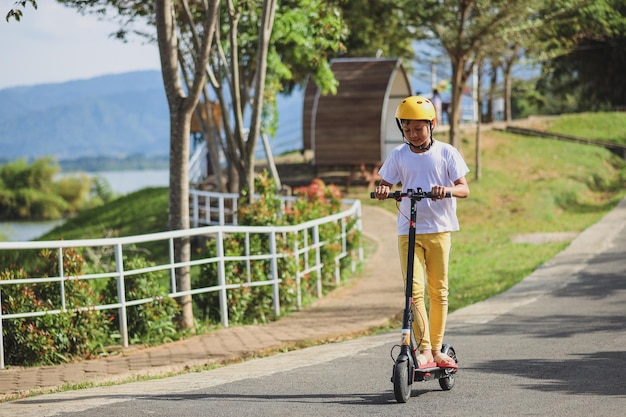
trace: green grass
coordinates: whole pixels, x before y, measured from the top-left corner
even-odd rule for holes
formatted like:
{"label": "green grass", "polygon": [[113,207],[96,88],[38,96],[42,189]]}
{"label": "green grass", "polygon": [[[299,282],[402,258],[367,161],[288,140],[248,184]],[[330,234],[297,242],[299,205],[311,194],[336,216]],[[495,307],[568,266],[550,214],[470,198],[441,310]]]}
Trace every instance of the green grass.
{"label": "green grass", "polygon": [[554,120],[547,129],[549,132],[564,134],[582,138],[592,139],[622,144],[626,144],[626,112],[602,112],[600,113],[587,113],[564,115]]}
{"label": "green grass", "polygon": [[160,187],[158,188],[147,188],[121,197],[105,205],[92,209],[84,211],[50,231],[38,239],[43,241],[61,238],[66,240],[75,239],[113,237],[130,236],[160,232],[168,230],[168,198],[169,194],[167,188]]}

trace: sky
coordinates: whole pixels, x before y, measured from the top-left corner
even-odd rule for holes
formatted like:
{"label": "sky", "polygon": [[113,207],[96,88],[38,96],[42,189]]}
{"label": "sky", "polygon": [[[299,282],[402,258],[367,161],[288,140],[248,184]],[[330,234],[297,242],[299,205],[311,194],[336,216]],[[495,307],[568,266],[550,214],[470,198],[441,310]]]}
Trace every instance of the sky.
{"label": "sky", "polygon": [[101,21],[95,16],[79,14],[76,10],[64,7],[52,0],[37,0],[38,10],[27,4],[20,22],[11,19],[8,23],[4,17],[15,2],[11,0],[0,2],[0,72],[0,89],[18,86],[26,86],[47,83],[54,83],[141,70],[160,70],[160,64],[157,44],[142,44],[139,39],[132,39],[126,44],[109,36],[119,27],[111,22]]}

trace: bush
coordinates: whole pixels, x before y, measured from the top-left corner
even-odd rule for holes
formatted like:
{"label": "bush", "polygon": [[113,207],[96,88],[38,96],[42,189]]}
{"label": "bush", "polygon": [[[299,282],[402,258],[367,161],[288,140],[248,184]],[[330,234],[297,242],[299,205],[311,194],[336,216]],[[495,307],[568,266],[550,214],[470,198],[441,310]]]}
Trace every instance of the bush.
{"label": "bush", "polygon": [[[277,226],[301,223],[333,214],[341,210],[341,194],[335,186],[328,186],[320,179],[314,180],[309,187],[304,187],[294,192],[300,198],[283,211],[274,183],[265,172],[258,177],[255,186],[259,196],[251,205],[241,204],[238,214],[239,224],[250,226]],[[274,319],[272,286],[251,286],[254,282],[272,280],[270,260],[241,261],[232,260],[225,263],[225,282],[229,285],[240,285],[240,288],[227,290],[227,308],[230,322],[239,324],[262,323]],[[278,277],[281,281],[280,288],[280,304],[282,312],[295,310],[297,306],[296,271],[307,269],[302,256],[298,265],[293,255],[295,245],[303,246],[304,236],[288,235],[276,235],[276,251],[286,255],[278,259]],[[322,259],[322,291],[326,292],[335,287],[335,259],[342,251],[341,243],[331,243],[323,246],[320,252]],[[202,319],[214,323],[219,323],[221,318],[218,291],[194,296],[194,303]],[[246,255],[245,234],[234,233],[224,240],[224,256],[229,257],[242,257]],[[218,265],[213,263],[204,266],[199,277],[194,278],[193,287],[218,286]],[[250,234],[248,244],[250,255],[269,253],[270,241],[266,234]],[[317,296],[317,276],[314,272],[301,278],[301,288],[305,299]],[[319,227],[320,241],[335,242],[341,232],[340,224],[332,223]],[[359,243],[354,228],[355,222],[349,224],[348,251]],[[216,242],[212,240],[206,244],[207,257],[217,256]],[[308,257],[315,260],[315,254],[313,249]],[[308,236],[308,241],[312,242],[312,236]]]}
{"label": "bush", "polygon": [[[101,296],[94,293],[94,283],[77,279],[65,279],[63,283],[65,294],[66,309],[62,310],[60,282],[47,283],[2,285],[2,314],[9,314],[61,310],[59,314],[47,313],[35,317],[17,318],[4,321],[3,332],[6,362],[10,365],[23,366],[51,365],[94,356],[97,350],[119,339],[119,312],[116,308],[112,313],[93,309],[92,305],[111,304],[117,302],[117,284],[115,279],[109,279]],[[128,332],[131,343],[141,343],[156,344],[177,339],[179,335],[174,320],[179,311],[178,304],[167,296],[168,292],[159,273],[151,272],[125,278],[125,294],[127,301],[153,297],[154,301],[140,305],[127,307]],[[39,264],[33,267],[41,278],[58,276],[57,252],[42,250],[39,255]],[[79,277],[85,268],[85,259],[72,248],[63,252],[63,264],[64,276]],[[0,280],[28,279],[29,275],[25,269],[12,266],[0,272]],[[124,263],[127,270],[147,267],[152,265],[140,256]]]}
{"label": "bush", "polygon": [[[124,276],[125,297],[126,301],[154,298],[152,302],[126,307],[127,321],[127,327],[130,343],[137,343],[156,344],[173,341],[180,337],[176,327],[175,319],[180,309],[176,301],[168,297],[168,288],[163,282],[167,283],[167,278],[158,272],[148,272],[135,275]],[[116,279],[109,279],[103,292],[105,303],[114,303],[118,301]],[[156,265],[140,257],[136,257],[124,262],[124,270],[133,270],[145,268]],[[115,309],[110,318],[111,332],[120,337],[119,330],[119,309]]]}
{"label": "bush", "polygon": [[56,182],[55,178],[60,171],[60,167],[55,160],[49,157],[35,159],[30,165],[24,160],[19,160],[0,166],[0,219],[5,220],[30,219],[58,219],[68,214],[74,214],[88,205],[96,204],[99,200],[89,201],[90,194],[91,180],[86,174],[74,177],[62,177]]}
{"label": "bush", "polygon": [[[64,287],[66,308],[58,314],[48,313],[38,316],[6,320],[3,329],[5,352],[5,358],[8,364],[25,366],[58,364],[79,358],[86,358],[92,355],[95,347],[100,345],[106,337],[106,318],[102,313],[91,309],[78,310],[93,305],[96,297],[87,282],[76,279],[62,281]],[[51,283],[23,284],[3,286],[2,297],[2,314],[10,314],[54,310],[62,310],[60,282]],[[63,259],[65,275],[75,277],[80,275],[85,261],[76,251],[70,249],[63,252]],[[41,251],[40,256],[42,262],[40,276],[47,277],[58,276],[58,265],[56,253],[49,251]],[[12,267],[0,272],[0,280],[28,279],[28,274],[24,269]]]}

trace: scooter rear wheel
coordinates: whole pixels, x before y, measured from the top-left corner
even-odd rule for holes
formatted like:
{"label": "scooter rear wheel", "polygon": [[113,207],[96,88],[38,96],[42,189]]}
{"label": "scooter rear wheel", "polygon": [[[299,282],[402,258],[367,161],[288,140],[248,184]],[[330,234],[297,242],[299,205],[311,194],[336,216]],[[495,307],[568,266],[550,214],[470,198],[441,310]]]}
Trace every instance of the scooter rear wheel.
{"label": "scooter rear wheel", "polygon": [[411,393],[411,386],[409,383],[409,367],[410,369],[409,361],[403,361],[401,362],[396,362],[394,365],[393,379],[394,391],[395,399],[400,403],[406,403],[410,397]]}
{"label": "scooter rear wheel", "polygon": [[[439,384],[442,389],[446,391],[452,389],[454,385],[455,381],[455,374],[453,373],[447,377],[438,379]],[[457,362],[458,362],[454,348],[449,345],[444,345],[441,352],[446,354]]]}

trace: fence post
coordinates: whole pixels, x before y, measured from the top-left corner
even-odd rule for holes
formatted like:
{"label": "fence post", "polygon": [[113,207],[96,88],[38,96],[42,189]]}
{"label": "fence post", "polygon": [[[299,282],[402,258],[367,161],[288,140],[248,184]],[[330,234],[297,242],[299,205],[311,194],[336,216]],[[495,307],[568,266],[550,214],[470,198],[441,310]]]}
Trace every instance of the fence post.
{"label": "fence post", "polygon": [[58,257],[59,271],[60,284],[61,296],[61,307],[62,311],[66,311],[65,292],[65,286],[63,255],[63,247],[59,247]]}
{"label": "fence post", "polygon": [[294,249],[293,249],[295,257],[296,267],[296,280],[297,302],[297,308],[301,310],[302,304],[302,291],[301,284],[300,261],[299,246],[298,242],[299,236],[298,232],[295,232],[296,234],[294,241]]}
{"label": "fence post", "polygon": [[225,209],[224,198],[223,196],[219,196],[218,200],[219,216],[219,225],[224,227],[225,223],[225,215],[224,211]]}
{"label": "fence post", "polygon": [[192,194],[193,214],[193,228],[198,227],[199,223],[199,197],[198,193],[192,191],[191,190]]}
{"label": "fence post", "polygon": [[246,281],[249,285],[251,282],[251,266],[250,255],[251,257],[250,250],[250,233],[246,231],[245,236],[245,247],[246,269],[246,273],[247,281]]}
{"label": "fence post", "polygon": [[4,369],[5,365],[4,360],[4,353],[3,334],[3,329],[2,308],[1,309],[2,302],[2,286],[0,286],[0,369]]}
{"label": "fence post", "polygon": [[[341,254],[347,254],[346,233],[346,225],[345,218],[340,218],[341,233],[340,237],[341,241]],[[337,286],[339,286],[341,282],[341,257],[335,257],[335,281]]]}
{"label": "fence post", "polygon": [[217,240],[218,272],[219,296],[221,319],[222,326],[226,328],[229,326],[228,312],[226,283],[225,280],[225,276],[224,243],[223,241],[224,237],[224,233],[220,230],[217,236]]}
{"label": "fence post", "polygon": [[321,257],[319,245],[319,228],[317,224],[313,228],[313,245],[315,249],[315,265],[318,272],[317,275],[317,294],[318,298],[321,298],[323,294],[322,287],[322,278]]}
{"label": "fence post", "polygon": [[276,232],[272,231],[270,235],[270,248],[272,257],[271,258],[271,268],[273,284],[273,290],[274,312],[276,317],[280,317],[280,312],[279,283],[278,272],[277,257]]}
{"label": "fence post", "polygon": [[175,253],[174,244],[174,238],[168,238],[169,256],[169,261],[170,269],[169,267],[170,275],[170,282],[171,292],[174,293],[179,292],[176,284],[176,277],[174,263],[175,265],[175,258],[174,251]]}
{"label": "fence post", "polygon": [[122,244],[118,242],[115,246],[115,255],[117,275],[117,284],[118,300],[121,305],[119,309],[119,322],[121,339],[123,347],[128,347],[128,337],[127,318],[125,294],[124,275]]}
{"label": "fence post", "polygon": [[358,258],[359,262],[363,261],[364,255],[362,241],[362,210],[361,206],[360,201],[357,200],[356,205],[357,203],[357,222],[356,220],[357,225],[358,237],[359,241],[358,248]]}

